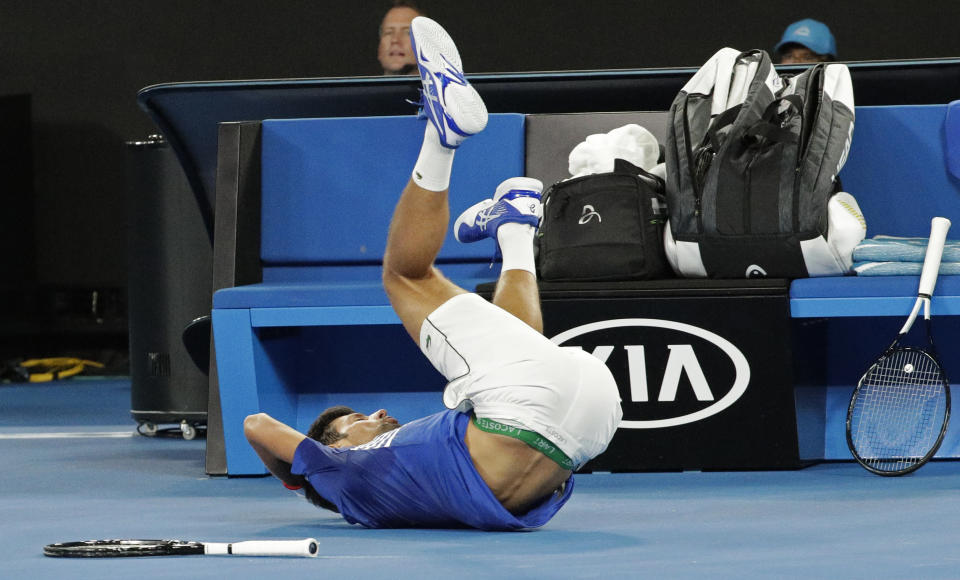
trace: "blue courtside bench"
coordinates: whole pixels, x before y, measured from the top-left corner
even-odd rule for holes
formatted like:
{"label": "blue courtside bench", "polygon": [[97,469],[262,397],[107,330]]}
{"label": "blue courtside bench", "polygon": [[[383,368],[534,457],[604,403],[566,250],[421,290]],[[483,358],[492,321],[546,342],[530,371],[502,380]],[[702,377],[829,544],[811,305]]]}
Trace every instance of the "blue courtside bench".
{"label": "blue courtside bench", "polygon": [[[262,211],[244,226],[237,206],[224,211],[217,200],[218,237],[221,220],[257,239],[256,264],[246,268],[260,278],[236,276],[237,285],[216,291],[212,309],[228,474],[237,475],[266,472],[242,436],[242,418],[262,410],[305,431],[318,411],[331,404],[347,404],[366,411],[385,406],[404,421],[438,410],[441,380],[401,329],[380,286],[380,266],[390,214],[416,158],[425,121],[410,117],[273,120],[250,124],[254,173]],[[949,216],[960,227],[960,183],[948,173],[944,154],[946,105],[859,107],[851,155],[841,175],[845,189],[856,196],[868,221],[869,234],[926,235],[933,215]],[[798,366],[811,356],[831,359],[815,384],[797,385],[817,395],[802,398],[815,406],[813,430],[822,431],[823,449],[817,459],[848,459],[842,440],[842,413],[862,366],[884,347],[914,302],[917,277],[865,278],[845,277],[796,280],[789,287],[789,317],[817,331],[800,335],[818,348],[797,347]],[[501,115],[492,115],[489,129],[466,143],[458,153],[451,185],[453,216],[493,190],[502,179],[524,173],[550,181],[555,177],[530,167],[565,166],[566,159],[538,159],[546,141],[533,141],[535,123],[571,123],[572,115]],[[491,264],[492,244],[459,245],[450,238],[437,262],[446,274],[466,289],[496,279],[499,269]],[[960,315],[960,277],[940,278],[933,315]],[[600,132],[621,124],[622,116],[584,113],[589,122],[609,125],[592,132]],[[960,446],[950,436],[940,456],[958,457]],[[661,130],[652,130],[662,140],[663,113],[645,113],[653,125],[659,117]],[[851,339],[860,342],[852,355],[845,349]],[[940,321],[938,328],[955,326],[953,317]],[[238,235],[231,249],[242,245]]]}

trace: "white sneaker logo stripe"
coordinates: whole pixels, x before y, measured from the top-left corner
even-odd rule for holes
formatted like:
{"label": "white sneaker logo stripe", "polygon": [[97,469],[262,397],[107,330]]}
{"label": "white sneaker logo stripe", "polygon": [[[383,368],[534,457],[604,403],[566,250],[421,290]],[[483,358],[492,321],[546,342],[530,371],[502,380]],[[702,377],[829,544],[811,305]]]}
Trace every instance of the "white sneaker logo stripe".
{"label": "white sneaker logo stripe", "polygon": [[479,212],[476,218],[475,225],[480,228],[481,231],[485,231],[488,222],[507,213],[507,209],[499,204],[494,205],[487,210]]}

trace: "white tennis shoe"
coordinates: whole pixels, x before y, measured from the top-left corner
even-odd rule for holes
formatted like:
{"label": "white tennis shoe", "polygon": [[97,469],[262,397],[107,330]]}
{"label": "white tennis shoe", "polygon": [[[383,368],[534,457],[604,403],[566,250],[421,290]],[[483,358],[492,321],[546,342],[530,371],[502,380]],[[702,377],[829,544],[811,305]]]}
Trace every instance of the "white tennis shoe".
{"label": "white tennis shoe", "polygon": [[483,200],[467,209],[459,216],[454,225],[454,236],[460,243],[472,243],[489,237],[496,240],[496,231],[503,223],[524,223],[538,228],[542,215],[541,196],[543,187],[542,182],[536,179],[524,177],[515,177],[504,181],[498,186],[492,199]]}
{"label": "white tennis shoe", "polygon": [[486,127],[488,114],[485,105],[477,92],[464,77],[459,53],[449,34],[434,20],[424,17],[417,17],[412,21],[410,29],[411,42],[417,62],[422,85],[421,107],[436,128],[443,146],[454,150],[468,137],[480,132]]}

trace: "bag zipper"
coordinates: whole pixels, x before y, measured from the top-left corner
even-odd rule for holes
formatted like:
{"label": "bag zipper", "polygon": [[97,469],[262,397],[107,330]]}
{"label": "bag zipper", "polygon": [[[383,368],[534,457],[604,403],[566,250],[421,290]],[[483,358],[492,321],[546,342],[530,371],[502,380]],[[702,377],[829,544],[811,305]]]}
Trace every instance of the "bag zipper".
{"label": "bag zipper", "polygon": [[683,107],[683,127],[685,140],[686,156],[691,181],[694,191],[695,213],[698,234],[703,232],[702,214],[701,210],[702,202],[702,187],[698,174],[703,163],[703,159],[701,156],[702,149],[698,149],[696,160],[691,146],[689,124],[688,107],[688,103],[691,96],[706,97],[709,95],[697,94],[688,94],[684,100]]}

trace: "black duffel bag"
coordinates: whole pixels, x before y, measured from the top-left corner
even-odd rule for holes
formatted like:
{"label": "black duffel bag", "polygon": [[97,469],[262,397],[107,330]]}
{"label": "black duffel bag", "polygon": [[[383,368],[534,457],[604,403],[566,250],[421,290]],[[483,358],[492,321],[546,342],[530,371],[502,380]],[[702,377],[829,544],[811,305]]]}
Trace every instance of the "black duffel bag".
{"label": "black duffel bag", "polygon": [[543,196],[543,216],[537,238],[537,266],[539,278],[545,281],[596,281],[641,280],[673,277],[663,250],[663,229],[667,219],[663,179],[618,158],[613,172],[587,175],[558,182],[551,186]]}

